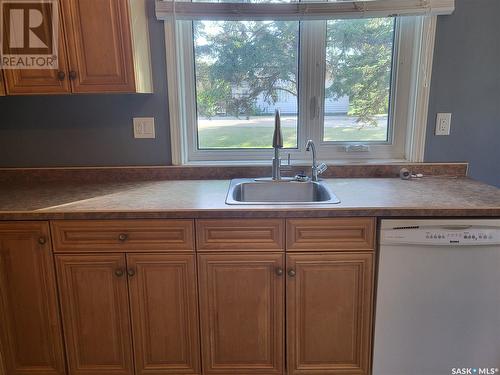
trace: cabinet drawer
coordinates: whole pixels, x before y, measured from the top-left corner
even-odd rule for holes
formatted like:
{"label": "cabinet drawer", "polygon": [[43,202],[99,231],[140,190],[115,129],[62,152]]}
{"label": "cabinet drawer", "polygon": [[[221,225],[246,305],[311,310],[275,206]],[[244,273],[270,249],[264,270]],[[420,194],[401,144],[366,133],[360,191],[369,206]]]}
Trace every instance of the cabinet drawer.
{"label": "cabinet drawer", "polygon": [[190,252],[194,251],[194,225],[192,220],[119,220],[115,221],[101,220],[63,221],[52,221],[51,226],[55,252],[96,252],[111,251],[115,252],[136,251],[186,251]]}
{"label": "cabinet drawer", "polygon": [[279,219],[266,220],[256,219],[234,220],[197,220],[197,251],[278,251],[284,249],[284,221]]}
{"label": "cabinet drawer", "polygon": [[336,218],[334,219],[291,219],[287,220],[287,236],[286,243],[288,251],[327,251],[374,250],[375,246],[375,218],[356,218],[350,219]]}

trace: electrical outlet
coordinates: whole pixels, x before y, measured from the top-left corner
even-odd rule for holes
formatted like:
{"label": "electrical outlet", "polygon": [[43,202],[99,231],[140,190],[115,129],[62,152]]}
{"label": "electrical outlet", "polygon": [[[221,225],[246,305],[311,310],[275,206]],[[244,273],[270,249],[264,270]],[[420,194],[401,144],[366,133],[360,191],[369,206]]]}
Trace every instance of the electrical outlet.
{"label": "electrical outlet", "polygon": [[438,113],[437,116],[436,122],[435,135],[450,135],[451,124],[451,120],[452,114],[450,113]]}
{"label": "electrical outlet", "polygon": [[154,117],[137,117],[133,119],[134,138],[155,138],[155,132]]}

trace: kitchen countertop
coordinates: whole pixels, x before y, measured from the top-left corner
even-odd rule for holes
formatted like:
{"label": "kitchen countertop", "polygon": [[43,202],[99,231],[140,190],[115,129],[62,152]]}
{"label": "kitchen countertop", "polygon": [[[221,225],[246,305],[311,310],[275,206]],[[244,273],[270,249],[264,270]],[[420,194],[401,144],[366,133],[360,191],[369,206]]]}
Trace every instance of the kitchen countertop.
{"label": "kitchen countertop", "polygon": [[467,178],[433,177],[405,181],[395,178],[343,178],[326,180],[333,191],[341,200],[341,204],[297,205],[226,205],[225,200],[230,180],[197,180],[88,183],[2,183],[0,187],[0,220],[71,219],[170,218],[220,218],[243,217],[317,217],[340,216],[420,217],[431,216],[500,216],[500,189]]}

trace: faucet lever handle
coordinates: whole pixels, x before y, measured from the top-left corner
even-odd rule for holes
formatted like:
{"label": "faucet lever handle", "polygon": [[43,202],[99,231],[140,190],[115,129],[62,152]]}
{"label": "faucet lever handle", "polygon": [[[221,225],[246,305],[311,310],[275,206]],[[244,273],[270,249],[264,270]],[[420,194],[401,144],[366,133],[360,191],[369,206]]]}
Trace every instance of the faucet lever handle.
{"label": "faucet lever handle", "polygon": [[325,163],[321,163],[321,164],[317,166],[317,174],[319,175],[325,172],[328,168],[328,167]]}

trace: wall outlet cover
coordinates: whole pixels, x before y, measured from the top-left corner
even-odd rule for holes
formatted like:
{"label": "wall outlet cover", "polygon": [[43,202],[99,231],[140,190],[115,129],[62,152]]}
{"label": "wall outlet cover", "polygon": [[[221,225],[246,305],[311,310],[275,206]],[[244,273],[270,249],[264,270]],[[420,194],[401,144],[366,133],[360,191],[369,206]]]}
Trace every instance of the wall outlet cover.
{"label": "wall outlet cover", "polygon": [[155,138],[155,130],[154,117],[134,117],[133,120],[134,138]]}
{"label": "wall outlet cover", "polygon": [[450,113],[438,113],[437,115],[436,122],[435,135],[443,135],[445,136],[450,135],[452,114]]}

